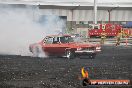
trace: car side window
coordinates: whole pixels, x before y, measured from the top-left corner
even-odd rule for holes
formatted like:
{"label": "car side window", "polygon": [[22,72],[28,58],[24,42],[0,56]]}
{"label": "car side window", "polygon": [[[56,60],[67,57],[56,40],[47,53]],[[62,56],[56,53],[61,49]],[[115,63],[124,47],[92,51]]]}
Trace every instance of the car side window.
{"label": "car side window", "polygon": [[46,43],[48,39],[48,37],[45,37],[43,41],[43,43]]}
{"label": "car side window", "polygon": [[53,37],[50,37],[46,39],[48,40],[44,42],[47,44],[52,44],[53,42]]}
{"label": "car side window", "polygon": [[54,37],[53,42],[54,44],[59,43],[59,37]]}
{"label": "car side window", "polygon": [[72,37],[68,36],[62,36],[64,37],[60,37],[60,42],[62,43],[66,43],[73,42],[74,41]]}

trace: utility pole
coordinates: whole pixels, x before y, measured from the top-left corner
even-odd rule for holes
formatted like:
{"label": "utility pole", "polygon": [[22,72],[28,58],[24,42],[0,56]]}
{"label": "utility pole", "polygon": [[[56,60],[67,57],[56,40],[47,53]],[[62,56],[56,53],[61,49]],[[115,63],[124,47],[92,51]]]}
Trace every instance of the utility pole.
{"label": "utility pole", "polygon": [[108,10],[109,16],[109,24],[111,20],[111,11],[117,9],[119,7],[116,7],[112,8]]}
{"label": "utility pole", "polygon": [[94,24],[97,24],[97,0],[94,0]]}

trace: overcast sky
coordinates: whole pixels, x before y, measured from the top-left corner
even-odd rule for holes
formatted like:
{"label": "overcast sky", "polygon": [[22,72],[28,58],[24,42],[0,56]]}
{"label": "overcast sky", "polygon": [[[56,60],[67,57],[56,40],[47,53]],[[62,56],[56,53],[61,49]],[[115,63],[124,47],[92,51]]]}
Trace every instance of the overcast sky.
{"label": "overcast sky", "polygon": [[[93,2],[95,0],[0,0],[1,1],[38,1],[51,2]],[[132,2],[132,0],[96,0],[100,3],[105,2]]]}

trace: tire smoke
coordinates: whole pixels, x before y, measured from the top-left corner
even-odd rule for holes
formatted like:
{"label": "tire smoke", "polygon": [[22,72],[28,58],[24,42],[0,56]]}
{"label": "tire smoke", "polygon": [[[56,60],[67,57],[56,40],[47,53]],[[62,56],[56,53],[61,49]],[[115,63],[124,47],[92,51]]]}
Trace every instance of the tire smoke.
{"label": "tire smoke", "polygon": [[47,17],[44,22],[41,22],[39,21],[41,17],[41,12],[37,6],[25,6],[13,5],[15,6],[9,5],[0,5],[0,54],[17,55],[29,56],[32,55],[29,51],[29,46],[30,44],[38,42],[42,40],[46,35],[51,34],[57,34],[56,30],[57,32],[59,29],[59,33],[61,31],[64,25],[61,21],[58,16],[50,15],[52,16],[47,16]]}

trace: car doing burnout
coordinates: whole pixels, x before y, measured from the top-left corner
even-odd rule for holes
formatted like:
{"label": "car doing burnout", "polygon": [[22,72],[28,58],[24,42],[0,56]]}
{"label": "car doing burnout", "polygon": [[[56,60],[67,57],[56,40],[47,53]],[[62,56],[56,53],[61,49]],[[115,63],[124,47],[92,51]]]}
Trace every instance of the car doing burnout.
{"label": "car doing burnout", "polygon": [[34,56],[39,56],[40,50],[41,50],[42,52],[43,50],[47,57],[48,56],[61,56],[65,57],[69,59],[74,58],[78,56],[86,56],[88,58],[94,58],[96,54],[96,53],[101,51],[101,46],[99,44],[95,44],[81,43],[74,42],[73,38],[69,35],[53,35],[49,36],[46,36],[41,42],[33,44],[32,43],[29,47],[30,52],[32,52]]}

